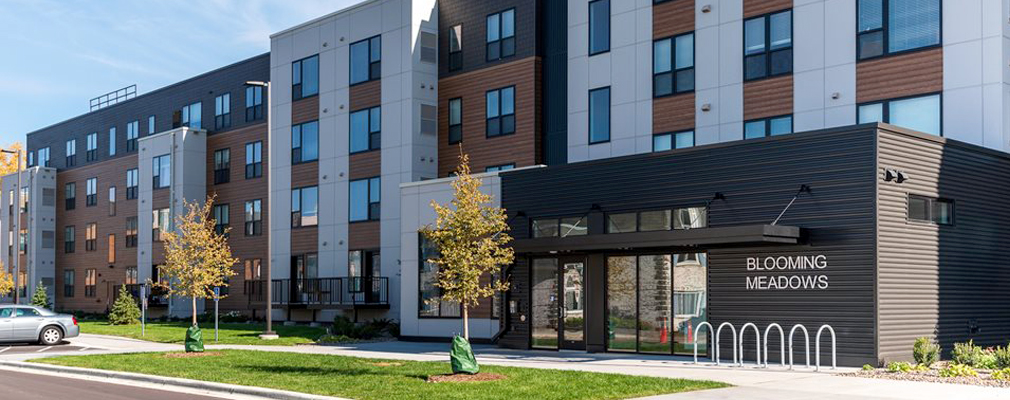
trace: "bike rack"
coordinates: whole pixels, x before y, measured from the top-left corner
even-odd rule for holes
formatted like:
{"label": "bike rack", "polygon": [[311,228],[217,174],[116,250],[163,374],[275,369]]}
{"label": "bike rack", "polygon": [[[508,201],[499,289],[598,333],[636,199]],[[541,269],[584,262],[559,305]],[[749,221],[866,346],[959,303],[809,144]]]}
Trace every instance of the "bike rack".
{"label": "bike rack", "polygon": [[[836,369],[836,340],[835,333],[832,327],[827,324],[823,324],[818,330],[816,334],[815,341],[815,352],[816,364],[815,371],[819,371],[820,367],[820,340],[821,334],[824,329],[828,329],[831,335],[832,345],[832,370]],[[809,361],[809,355],[808,357],[808,363]]]}
{"label": "bike rack", "polygon": [[[694,334],[693,344],[694,350],[694,364],[698,364],[698,346],[697,348],[698,334],[703,326],[707,326],[710,334],[713,332],[713,328],[711,324],[706,321],[702,321],[695,329]],[[718,360],[714,357],[715,352],[712,352],[713,360]]]}
{"label": "bike rack", "polygon": [[721,330],[726,326],[730,327],[732,335],[733,355],[733,362],[735,363],[737,360],[737,349],[738,351],[737,342],[737,332],[735,328],[730,322],[724,322],[719,325],[716,331],[715,338],[715,353],[714,351],[716,365],[720,365],[720,357],[719,342]]}
{"label": "bike rack", "polygon": [[757,366],[761,367],[761,334],[759,328],[754,323],[748,322],[742,326],[740,331],[739,342],[740,353],[739,354],[739,361],[738,365],[742,367],[744,359],[744,347],[743,345],[745,333],[748,327],[752,327],[755,332],[756,346],[756,360]]}
{"label": "bike rack", "polygon": [[804,334],[805,338],[805,353],[806,357],[805,359],[807,368],[811,367],[810,366],[809,341],[809,335],[807,329],[801,324],[796,324],[790,331],[788,343],[789,351],[789,370],[793,369],[794,362],[793,357],[793,336],[795,332],[798,328],[802,330]]}
{"label": "bike rack", "polygon": [[768,367],[769,363],[768,340],[768,336],[770,332],[773,327],[777,329],[780,334],[780,358],[781,366],[785,368],[786,363],[785,350],[786,341],[784,332],[781,326],[776,323],[772,323],[765,328],[764,335],[764,367]]}

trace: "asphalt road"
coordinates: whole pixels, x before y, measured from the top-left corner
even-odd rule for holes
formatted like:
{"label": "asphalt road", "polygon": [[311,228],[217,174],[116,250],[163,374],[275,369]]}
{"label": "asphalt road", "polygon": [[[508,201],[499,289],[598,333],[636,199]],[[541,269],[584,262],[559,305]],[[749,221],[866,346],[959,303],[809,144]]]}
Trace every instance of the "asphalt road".
{"label": "asphalt road", "polygon": [[75,379],[56,376],[15,372],[0,370],[0,382],[6,382],[2,386],[0,398],[24,400],[43,400],[62,399],[85,400],[134,400],[138,399],[149,400],[220,400],[219,398],[203,396],[185,393],[179,393],[101,382]]}

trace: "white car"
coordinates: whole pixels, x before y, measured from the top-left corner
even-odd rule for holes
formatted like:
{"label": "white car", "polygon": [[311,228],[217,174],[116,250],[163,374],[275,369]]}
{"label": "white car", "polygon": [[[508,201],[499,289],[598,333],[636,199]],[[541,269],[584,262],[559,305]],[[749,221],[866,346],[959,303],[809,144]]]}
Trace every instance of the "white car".
{"label": "white car", "polygon": [[0,304],[0,342],[35,342],[45,345],[57,345],[65,338],[75,337],[79,335],[79,326],[75,317],[68,314],[59,314],[44,308],[24,305]]}

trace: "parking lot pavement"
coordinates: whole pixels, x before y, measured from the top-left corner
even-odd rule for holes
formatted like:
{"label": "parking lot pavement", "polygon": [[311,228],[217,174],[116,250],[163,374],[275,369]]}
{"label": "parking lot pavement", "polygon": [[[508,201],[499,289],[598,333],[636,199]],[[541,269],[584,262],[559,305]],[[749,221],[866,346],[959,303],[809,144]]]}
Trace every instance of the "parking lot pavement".
{"label": "parking lot pavement", "polygon": [[0,359],[20,355],[33,354],[42,355],[72,353],[77,353],[102,350],[101,348],[72,344],[67,341],[62,344],[51,346],[28,344],[0,344]]}

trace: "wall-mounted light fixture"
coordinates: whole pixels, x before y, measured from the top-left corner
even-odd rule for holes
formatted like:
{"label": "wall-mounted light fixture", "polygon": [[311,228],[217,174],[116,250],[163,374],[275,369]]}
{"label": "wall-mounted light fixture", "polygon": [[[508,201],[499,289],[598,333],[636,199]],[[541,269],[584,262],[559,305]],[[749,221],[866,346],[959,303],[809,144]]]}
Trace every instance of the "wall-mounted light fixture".
{"label": "wall-mounted light fixture", "polygon": [[840,98],[840,96],[841,96],[839,92],[834,92],[831,94],[831,98],[836,100]]}
{"label": "wall-mounted light fixture", "polygon": [[702,5],[701,12],[703,13],[707,13],[711,12],[712,8],[712,6],[707,4],[703,6]]}
{"label": "wall-mounted light fixture", "polygon": [[893,181],[900,184],[910,179],[907,174],[901,171],[888,169],[889,170],[885,170],[885,174],[884,178],[887,183]]}
{"label": "wall-mounted light fixture", "polygon": [[706,112],[710,111],[712,106],[711,105],[710,103],[706,103],[701,106],[701,111]]}

